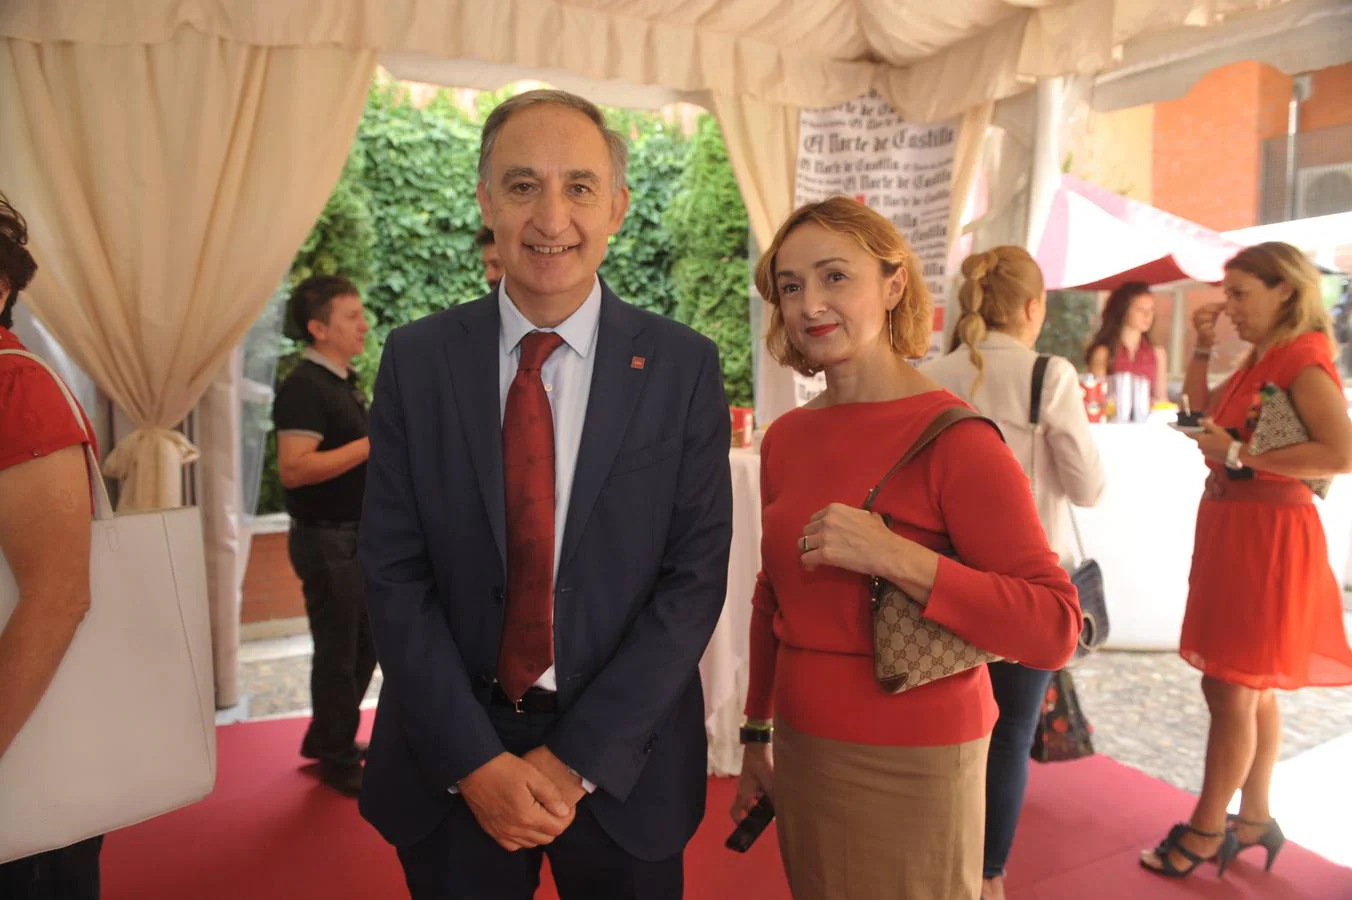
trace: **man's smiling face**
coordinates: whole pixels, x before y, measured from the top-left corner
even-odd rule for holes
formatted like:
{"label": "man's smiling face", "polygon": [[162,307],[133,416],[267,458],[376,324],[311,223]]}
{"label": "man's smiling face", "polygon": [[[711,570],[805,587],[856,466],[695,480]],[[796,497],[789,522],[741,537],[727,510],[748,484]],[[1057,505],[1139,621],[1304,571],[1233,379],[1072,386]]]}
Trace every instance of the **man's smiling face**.
{"label": "man's smiling face", "polygon": [[491,149],[489,181],[479,183],[478,196],[484,220],[493,231],[513,300],[522,305],[547,308],[580,303],[590,291],[594,277],[606,254],[608,238],[620,229],[628,206],[628,189],[615,190],[609,147],[599,128],[583,112],[559,105],[539,104],[514,112],[502,126]]}

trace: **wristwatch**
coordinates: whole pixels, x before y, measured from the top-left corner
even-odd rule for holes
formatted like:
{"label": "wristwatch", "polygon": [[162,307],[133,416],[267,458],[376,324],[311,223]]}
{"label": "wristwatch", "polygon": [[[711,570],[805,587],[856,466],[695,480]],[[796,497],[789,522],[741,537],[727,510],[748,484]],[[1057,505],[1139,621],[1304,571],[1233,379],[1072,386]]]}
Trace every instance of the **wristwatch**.
{"label": "wristwatch", "polygon": [[1232,442],[1229,446],[1226,454],[1225,463],[1226,468],[1232,470],[1240,470],[1244,468],[1243,464],[1240,460],[1240,454],[1243,448],[1243,444],[1237,440]]}
{"label": "wristwatch", "polygon": [[773,724],[767,723],[748,722],[740,727],[739,740],[741,744],[768,743],[772,742]]}

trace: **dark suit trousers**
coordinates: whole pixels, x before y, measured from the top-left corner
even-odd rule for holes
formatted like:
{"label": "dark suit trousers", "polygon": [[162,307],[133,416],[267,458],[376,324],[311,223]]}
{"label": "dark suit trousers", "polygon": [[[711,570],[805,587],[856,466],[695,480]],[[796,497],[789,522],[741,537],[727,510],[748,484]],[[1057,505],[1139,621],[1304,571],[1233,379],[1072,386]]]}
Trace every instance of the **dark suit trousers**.
{"label": "dark suit trousers", "polygon": [[104,837],[98,836],[67,847],[0,864],[0,897],[4,900],[98,900],[100,893],[100,853]]}
{"label": "dark suit trousers", "polygon": [[364,576],[356,556],[358,531],[354,528],[313,527],[295,523],[290,531],[288,544],[291,563],[302,583],[306,608],[314,643],[311,678],[313,718],[302,743],[302,755],[342,765],[357,765],[360,759],[354,743],[360,722],[360,705],[372,678],[376,657],[366,606]]}
{"label": "dark suit trousers", "polygon": [[[481,829],[465,801],[458,796],[452,799],[449,816],[423,841],[397,849],[413,900],[531,900],[539,884],[542,859],[547,856],[561,900],[679,900],[683,893],[683,854],[655,863],[634,858],[613,841],[590,812],[588,798],[580,800],[574,822],[553,843],[542,848],[507,852]],[[553,715],[520,714],[503,707],[489,707],[489,713],[507,750],[520,756],[543,743],[553,722]]]}

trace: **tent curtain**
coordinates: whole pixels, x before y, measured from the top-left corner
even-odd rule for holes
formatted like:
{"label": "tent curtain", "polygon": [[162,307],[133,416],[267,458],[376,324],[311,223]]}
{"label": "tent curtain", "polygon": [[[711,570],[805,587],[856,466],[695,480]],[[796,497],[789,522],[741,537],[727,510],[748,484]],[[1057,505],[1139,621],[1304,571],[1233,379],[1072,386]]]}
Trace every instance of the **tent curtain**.
{"label": "tent curtain", "polygon": [[[800,110],[796,107],[768,103],[745,96],[713,93],[711,105],[722,131],[729,156],[748,215],[753,245],[761,250],[769,246],[776,231],[793,210]],[[766,425],[796,405],[792,372],[771,359],[765,349],[764,330],[770,316],[758,316],[756,306],[763,303],[752,285],[749,289],[752,304],[755,416],[758,425]]]}
{"label": "tent curtain", "polygon": [[338,178],[362,112],[376,57],[375,51],[319,47],[248,47],[184,27],[160,44],[109,45],[0,41],[0,132],[7,136],[7,150],[0,158],[0,184],[29,219],[32,249],[41,269],[27,297],[32,310],[81,366],[137,426],[105,459],[107,473],[123,479],[119,510],[173,507],[181,504],[181,467],[198,453],[175,427],[192,409],[274,291]]}
{"label": "tent curtain", "polygon": [[245,525],[241,471],[241,388],[244,364],[243,346],[233,349],[202,396],[195,419],[202,446],[202,465],[197,468],[199,483],[213,648],[213,665],[217,708],[229,708],[239,703],[237,667],[240,623],[241,591],[247,561],[250,536]]}

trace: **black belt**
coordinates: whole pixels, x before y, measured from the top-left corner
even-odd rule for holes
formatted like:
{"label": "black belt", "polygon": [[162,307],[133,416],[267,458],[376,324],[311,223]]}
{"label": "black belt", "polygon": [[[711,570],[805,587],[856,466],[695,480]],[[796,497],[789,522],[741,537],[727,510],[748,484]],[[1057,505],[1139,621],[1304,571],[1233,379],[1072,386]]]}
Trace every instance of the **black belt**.
{"label": "black belt", "polygon": [[359,530],[360,523],[356,521],[300,520],[301,519],[293,519],[293,524],[307,528],[338,530]]}
{"label": "black belt", "polygon": [[490,701],[491,705],[514,709],[517,713],[538,714],[555,714],[558,708],[557,693],[533,687],[527,690],[519,703],[513,702],[505,693],[499,684],[495,682],[491,690]]}

